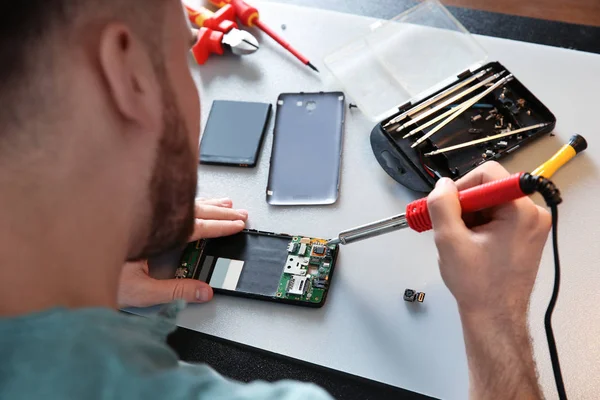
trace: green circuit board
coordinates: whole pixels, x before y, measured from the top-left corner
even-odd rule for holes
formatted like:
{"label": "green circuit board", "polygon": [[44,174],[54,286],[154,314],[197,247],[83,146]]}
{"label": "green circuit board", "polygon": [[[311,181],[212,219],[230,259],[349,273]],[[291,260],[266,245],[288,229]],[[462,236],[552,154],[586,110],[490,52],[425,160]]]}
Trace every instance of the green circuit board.
{"label": "green circuit board", "polygon": [[291,241],[288,247],[288,257],[286,261],[277,291],[276,297],[300,301],[304,301],[314,303],[320,303],[327,291],[329,284],[329,280],[333,265],[337,245],[327,245],[327,241],[323,239],[300,237],[294,237]]}
{"label": "green circuit board", "polygon": [[188,244],[181,257],[178,268],[176,269],[175,278],[179,279],[188,278],[193,278],[200,261],[202,250],[204,243],[202,240],[198,240],[198,241]]}
{"label": "green circuit board", "polygon": [[[338,245],[327,245],[327,240],[323,239],[296,236],[290,238],[287,248],[287,253],[281,253],[281,275],[276,289],[271,298],[277,300],[289,300],[317,304],[321,304],[325,297],[328,289],[338,249]],[[200,272],[200,265],[206,262],[202,260],[209,256],[203,254],[207,241],[201,240],[188,244],[182,255],[175,273],[175,278],[182,279],[188,278],[197,279]],[[211,277],[207,271],[205,278]]]}

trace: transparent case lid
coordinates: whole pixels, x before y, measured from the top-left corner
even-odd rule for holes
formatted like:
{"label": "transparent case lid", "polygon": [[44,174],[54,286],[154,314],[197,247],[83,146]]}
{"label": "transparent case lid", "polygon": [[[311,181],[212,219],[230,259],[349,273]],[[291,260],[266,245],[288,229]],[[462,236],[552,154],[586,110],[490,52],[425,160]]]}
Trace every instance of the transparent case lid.
{"label": "transparent case lid", "polygon": [[376,121],[380,121],[396,112],[398,106],[422,98],[455,80],[457,75],[469,69],[482,65],[487,57],[486,51],[458,21],[436,0],[428,0],[389,21],[379,21],[371,26],[372,32],[352,42],[326,57],[324,63],[342,85],[345,91],[367,116]]}

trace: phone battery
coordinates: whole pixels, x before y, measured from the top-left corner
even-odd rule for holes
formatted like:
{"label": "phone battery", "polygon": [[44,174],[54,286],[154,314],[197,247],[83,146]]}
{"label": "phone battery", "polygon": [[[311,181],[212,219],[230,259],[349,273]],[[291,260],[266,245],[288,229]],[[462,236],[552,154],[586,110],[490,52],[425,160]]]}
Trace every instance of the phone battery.
{"label": "phone battery", "polygon": [[271,104],[264,103],[215,100],[213,103],[201,142],[200,149],[200,162],[204,164],[214,164],[247,167],[252,167],[256,165],[259,152],[263,139],[271,109]]}

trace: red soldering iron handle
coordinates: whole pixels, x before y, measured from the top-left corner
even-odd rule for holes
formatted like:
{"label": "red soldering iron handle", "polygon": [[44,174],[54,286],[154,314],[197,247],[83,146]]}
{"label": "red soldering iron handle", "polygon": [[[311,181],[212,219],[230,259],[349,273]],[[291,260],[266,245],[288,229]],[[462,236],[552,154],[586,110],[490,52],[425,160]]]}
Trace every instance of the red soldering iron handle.
{"label": "red soldering iron handle", "polygon": [[[463,213],[474,212],[500,205],[528,195],[521,188],[520,184],[523,173],[518,173],[506,178],[490,182],[464,190],[459,192],[459,199]],[[432,225],[427,204],[427,198],[423,198],[407,204],[406,211],[406,216],[409,227],[418,232],[423,232],[432,229]]]}

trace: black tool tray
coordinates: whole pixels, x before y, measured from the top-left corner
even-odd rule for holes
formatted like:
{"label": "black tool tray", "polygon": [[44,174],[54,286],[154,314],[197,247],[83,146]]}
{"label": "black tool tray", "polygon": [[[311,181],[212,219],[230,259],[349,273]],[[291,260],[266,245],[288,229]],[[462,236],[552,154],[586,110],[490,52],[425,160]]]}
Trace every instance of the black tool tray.
{"label": "black tool tray", "polygon": [[[505,71],[503,76],[508,76],[511,72],[498,62],[491,62],[473,71],[468,71],[458,76],[456,81],[413,104],[409,103],[398,108],[398,112],[375,126],[371,133],[371,145],[375,156],[382,167],[392,178],[410,189],[421,192],[429,192],[440,177],[460,178],[480,164],[490,160],[498,160],[515,151],[539,137],[552,131],[556,122],[556,118],[543,103],[534,96],[516,77],[493,91],[417,147],[411,148],[412,144],[425,133],[434,128],[437,123],[408,138],[402,139],[406,133],[448,110],[452,105],[446,107],[417,123],[399,132],[394,129],[385,129],[384,125],[398,116],[460,82],[466,80],[481,71],[491,69],[490,73],[466,86],[475,84],[491,74]],[[427,152],[496,134],[504,130],[513,130],[546,122],[548,125],[522,133],[432,156],[424,156]],[[472,93],[455,102],[459,104],[474,95]],[[476,121],[471,119],[479,114]],[[473,93],[483,92],[484,88]],[[402,122],[409,121],[409,117]]]}
{"label": "black tool tray", "polygon": [[[479,101],[415,148],[410,146],[446,118],[433,123],[435,118],[447,112],[449,117],[453,112],[446,108],[426,117],[418,117],[429,109],[447,101],[491,75],[505,71],[495,82],[512,73],[498,62],[489,62],[487,50],[449,12],[438,0],[424,0],[411,9],[390,20],[374,22],[369,28],[369,32],[354,39],[325,58],[325,65],[342,86],[345,92],[366,116],[377,124],[371,133],[371,145],[375,156],[382,167],[391,177],[408,188],[421,192],[429,192],[440,177],[459,178],[484,161],[500,159],[553,129],[556,121],[554,116],[519,80],[517,76]],[[427,152],[542,123],[547,125],[502,139],[437,155],[425,156]],[[397,116],[403,116],[410,109],[411,118],[422,118],[422,120],[398,132],[383,128],[388,122]],[[481,85],[445,107],[459,106],[483,91],[488,87]],[[459,86],[462,81],[464,86],[432,104],[426,102],[447,89]],[[404,135],[431,120],[433,124],[405,139]],[[477,72],[488,71],[488,75],[480,77]],[[471,118],[479,114],[481,118],[474,122]],[[494,115],[488,119],[491,109]]]}

